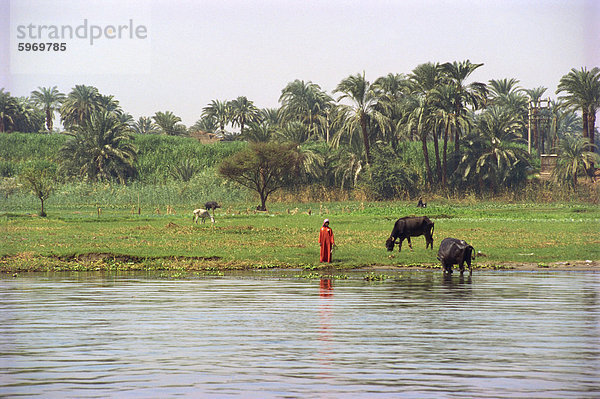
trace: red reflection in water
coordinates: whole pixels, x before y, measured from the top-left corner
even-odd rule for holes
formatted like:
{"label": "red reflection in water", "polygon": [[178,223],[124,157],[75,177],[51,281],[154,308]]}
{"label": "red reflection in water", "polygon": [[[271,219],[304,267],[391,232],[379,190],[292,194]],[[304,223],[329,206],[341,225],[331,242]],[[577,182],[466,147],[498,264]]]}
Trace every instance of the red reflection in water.
{"label": "red reflection in water", "polygon": [[[323,366],[330,367],[332,362],[332,354],[333,356],[331,345],[332,338],[331,327],[331,320],[332,316],[331,303],[329,299],[333,297],[333,285],[331,279],[320,279],[320,298],[327,298],[319,304],[319,316],[320,322],[318,339],[319,341],[319,361]],[[322,378],[331,378],[325,368],[322,372]]]}
{"label": "red reflection in water", "polygon": [[323,297],[329,297],[333,296],[333,288],[332,279],[321,279],[320,282],[320,296]]}

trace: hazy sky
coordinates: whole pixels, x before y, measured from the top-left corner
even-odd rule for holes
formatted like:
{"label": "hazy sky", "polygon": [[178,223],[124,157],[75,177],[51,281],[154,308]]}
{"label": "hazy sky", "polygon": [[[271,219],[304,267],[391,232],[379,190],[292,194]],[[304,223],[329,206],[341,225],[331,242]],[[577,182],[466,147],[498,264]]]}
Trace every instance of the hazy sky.
{"label": "hazy sky", "polygon": [[[230,0],[194,1],[66,1],[0,0],[0,86],[15,96],[27,95],[38,87],[56,86],[67,94],[75,84],[94,85],[103,93],[114,95],[125,110],[136,118],[167,110],[174,112],[189,126],[199,119],[203,108],[213,99],[228,100],[245,95],[259,107],[277,107],[281,89],[295,79],[315,82],[330,93],[343,78],[364,71],[369,81],[390,73],[409,73],[420,63],[470,60],[484,65],[473,74],[473,80],[486,82],[490,79],[517,78],[523,88],[548,87],[547,94],[553,97],[560,78],[574,68],[600,66],[600,1],[592,0],[443,0],[352,1],[330,0],[307,1],[265,0],[252,1]],[[19,43],[65,43],[65,51],[18,51]]]}

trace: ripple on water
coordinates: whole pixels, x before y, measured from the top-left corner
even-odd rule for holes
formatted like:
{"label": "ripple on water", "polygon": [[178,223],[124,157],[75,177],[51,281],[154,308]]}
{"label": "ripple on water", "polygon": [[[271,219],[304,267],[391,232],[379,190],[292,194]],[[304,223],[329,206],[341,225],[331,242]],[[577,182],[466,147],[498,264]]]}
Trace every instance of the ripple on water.
{"label": "ripple on water", "polygon": [[319,280],[226,278],[189,280],[156,280],[137,276],[117,278],[26,277],[0,280],[0,396],[83,397],[159,397],[163,396],[248,397],[319,397],[374,396],[490,398],[501,397],[600,397],[600,274],[589,272],[520,273],[516,272],[480,272],[470,279],[444,279],[436,272],[409,272],[392,281],[368,283],[358,279],[334,281],[332,286],[318,284]]}

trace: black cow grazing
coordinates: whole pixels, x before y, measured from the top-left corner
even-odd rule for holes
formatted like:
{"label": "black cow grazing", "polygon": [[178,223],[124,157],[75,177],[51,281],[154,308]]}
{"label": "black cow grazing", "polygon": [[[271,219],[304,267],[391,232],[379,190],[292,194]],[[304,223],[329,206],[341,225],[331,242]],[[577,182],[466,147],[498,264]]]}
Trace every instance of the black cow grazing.
{"label": "black cow grazing", "polygon": [[398,246],[400,253],[403,239],[407,239],[409,246],[412,251],[412,246],[410,237],[424,235],[426,242],[426,250],[430,245],[433,250],[433,240],[434,224],[426,215],[421,217],[404,217],[397,220],[390,236],[386,242],[386,247],[389,251],[393,251],[396,240],[399,240]]}
{"label": "black cow grazing", "polygon": [[221,206],[215,201],[210,201],[205,203],[205,209],[208,210],[213,210],[213,214],[216,208],[220,208]]}
{"label": "black cow grazing", "polygon": [[445,238],[441,242],[437,257],[441,262],[445,273],[452,274],[452,266],[455,264],[459,265],[461,276],[464,271],[464,263],[466,263],[469,268],[469,274],[472,275],[471,260],[475,258],[473,247],[464,241],[454,238]]}

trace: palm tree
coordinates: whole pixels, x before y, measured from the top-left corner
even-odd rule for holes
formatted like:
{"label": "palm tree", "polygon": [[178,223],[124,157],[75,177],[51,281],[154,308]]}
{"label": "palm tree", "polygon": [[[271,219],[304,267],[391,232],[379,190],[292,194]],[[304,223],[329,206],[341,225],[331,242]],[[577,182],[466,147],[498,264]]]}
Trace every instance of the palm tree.
{"label": "palm tree", "polygon": [[15,122],[15,120],[18,110],[18,103],[16,98],[12,97],[9,92],[5,92],[3,88],[0,88],[0,132],[11,132]]}
{"label": "palm tree", "polygon": [[236,99],[229,102],[231,113],[230,115],[232,124],[240,127],[240,133],[244,133],[244,129],[247,124],[251,122],[255,122],[258,120],[260,112],[258,108],[254,105],[252,101],[248,100],[245,96],[241,96]]}
{"label": "palm tree", "polygon": [[36,104],[42,106],[46,114],[46,127],[49,132],[52,132],[53,124],[54,112],[60,108],[60,106],[66,97],[64,94],[59,92],[56,86],[54,86],[51,88],[37,87],[39,89],[32,92],[32,98]]}
{"label": "palm tree", "polygon": [[278,108],[262,108],[260,112],[259,118],[262,123],[265,123],[275,128],[279,127],[282,123],[279,112]]}
{"label": "palm tree", "polygon": [[385,131],[388,127],[388,120],[381,112],[377,110],[377,103],[379,99],[377,88],[372,85],[367,81],[364,72],[361,74],[352,75],[344,79],[339,83],[334,92],[342,94],[337,101],[348,100],[351,104],[339,104],[340,112],[338,116],[341,128],[339,134],[346,134],[351,135],[356,131],[360,132],[362,138],[366,164],[369,165],[371,160],[370,149],[370,133],[369,128],[377,124],[381,130]]}
{"label": "palm tree", "polygon": [[181,118],[175,115],[172,111],[159,112],[161,111],[155,113],[155,114],[152,118],[154,121],[161,129],[163,134],[170,135],[183,135],[186,131],[185,127],[178,122],[181,122]]}
{"label": "palm tree", "polygon": [[468,145],[463,153],[457,169],[458,175],[463,181],[475,186],[480,189],[486,184],[494,193],[499,186],[510,187],[525,180],[527,168],[529,167],[528,155],[524,148],[516,143],[519,139],[519,133],[522,128],[523,123],[518,116],[513,114],[505,108],[497,106],[493,106],[479,117],[476,125],[477,131],[467,137]]}
{"label": "palm tree", "polygon": [[278,141],[283,142],[290,142],[295,143],[299,145],[304,143],[308,141],[310,137],[308,126],[299,121],[293,121],[286,124],[281,128],[275,130],[274,136]]}
{"label": "palm tree", "polygon": [[135,169],[136,149],[133,144],[129,128],[118,120],[114,113],[104,112],[93,113],[87,121],[80,125],[73,125],[73,133],[68,133],[71,137],[60,150],[63,161],[63,168],[69,172],[92,181],[103,181],[115,179],[123,183],[135,175]]}
{"label": "palm tree", "polygon": [[30,98],[26,97],[20,97],[15,99],[16,101],[16,111],[13,117],[14,129],[21,132],[38,132],[43,130],[45,117],[44,112],[38,108]]}
{"label": "palm tree", "polygon": [[333,101],[331,97],[321,90],[320,86],[314,83],[295,80],[287,85],[282,91],[279,101],[282,105],[280,109],[281,120],[285,122],[299,121],[307,125],[310,137],[321,133],[325,133],[328,127],[328,113],[332,106]]}
{"label": "palm tree", "polygon": [[212,133],[219,132],[219,127],[216,120],[213,116],[204,116],[193,124],[193,125],[188,128],[188,132],[190,133],[199,132],[197,131]]}
{"label": "palm tree", "polygon": [[[425,160],[428,161],[428,152],[426,143],[429,131],[432,133],[436,163],[437,179],[440,182],[445,181],[442,171],[442,165],[440,157],[437,129],[439,125],[444,126],[445,118],[439,111],[444,105],[441,101],[439,89],[443,86],[444,80],[441,67],[438,63],[425,63],[416,67],[409,76],[410,90],[411,96],[405,104],[408,108],[408,120],[416,123],[417,129],[420,133],[421,140],[424,141],[423,151]],[[429,175],[431,167],[426,165]],[[443,168],[445,171],[446,165],[445,160]],[[445,152],[444,159],[446,159]]]}
{"label": "palm tree", "polygon": [[594,163],[600,162],[600,156],[594,153],[594,149],[595,145],[589,143],[587,139],[570,135],[566,135],[560,142],[557,149],[558,157],[556,165],[553,171],[553,178],[560,184],[565,184],[574,189],[577,185],[579,174],[583,174],[592,167]]}
{"label": "palm tree", "polygon": [[101,110],[101,99],[97,88],[92,86],[76,85],[64,100],[60,109],[61,119],[65,128],[70,128],[75,125],[81,125],[88,121],[91,115],[95,112]]}
{"label": "palm tree", "polygon": [[156,134],[160,133],[159,127],[153,122],[152,118],[148,117],[140,117],[135,123],[134,121],[132,128],[134,133],[142,135],[145,134]]}
{"label": "palm tree", "polygon": [[253,143],[262,142],[269,142],[274,132],[274,128],[267,123],[251,122],[245,130],[241,137],[246,140]]}
{"label": "palm tree", "polygon": [[468,60],[461,62],[446,63],[441,66],[454,89],[455,89],[455,96],[453,100],[454,111],[452,116],[455,120],[453,125],[454,129],[454,152],[458,155],[459,147],[459,143],[462,123],[458,123],[458,119],[467,119],[467,107],[471,106],[472,110],[478,109],[484,106],[487,98],[487,87],[485,83],[475,82],[466,85],[466,81],[473,72],[485,64],[474,64]]}
{"label": "palm tree", "polygon": [[229,102],[216,100],[212,100],[210,104],[203,108],[202,115],[203,118],[213,118],[215,122],[218,126],[222,135],[225,131],[225,126],[230,122],[231,110]]}
{"label": "palm tree", "polygon": [[456,131],[465,130],[469,127],[470,121],[467,114],[457,118],[456,112],[455,101],[458,95],[456,85],[450,84],[443,84],[432,90],[431,97],[435,110],[435,114],[439,121],[439,124],[443,130],[443,143],[442,158],[441,175],[442,187],[446,188],[448,180],[448,143],[450,138],[450,134],[453,129]]}
{"label": "palm tree", "polygon": [[[578,71],[574,68],[567,74],[561,78],[556,93],[566,92],[566,95],[559,97],[569,108],[581,110],[583,119],[583,138],[588,139],[591,144],[595,144],[595,127],[596,113],[600,105],[600,68],[595,67],[589,71],[585,67]],[[593,152],[596,147],[592,147]]]}
{"label": "palm tree", "polygon": [[491,79],[488,84],[489,88],[489,94],[493,102],[497,105],[503,105],[501,104],[497,104],[497,100],[502,100],[503,98],[515,93],[519,93],[522,89],[517,85],[520,83],[518,79],[512,78],[506,78],[502,79]]}
{"label": "palm tree", "polygon": [[377,103],[377,110],[388,118],[390,130],[384,131],[378,130],[381,140],[390,144],[396,150],[399,137],[403,131],[402,126],[404,111],[403,106],[407,99],[411,88],[410,81],[402,74],[390,74],[377,78],[373,85],[380,98]]}

